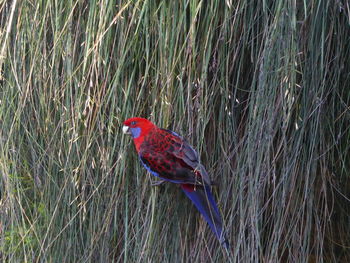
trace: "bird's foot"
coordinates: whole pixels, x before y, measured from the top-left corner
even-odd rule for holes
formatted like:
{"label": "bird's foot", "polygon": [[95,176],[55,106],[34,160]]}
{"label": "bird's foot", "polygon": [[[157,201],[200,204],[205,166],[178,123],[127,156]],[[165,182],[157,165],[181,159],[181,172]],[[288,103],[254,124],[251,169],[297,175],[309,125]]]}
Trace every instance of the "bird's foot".
{"label": "bird's foot", "polygon": [[151,186],[157,186],[162,184],[166,182],[163,180],[158,180],[160,181],[153,182],[152,181]]}

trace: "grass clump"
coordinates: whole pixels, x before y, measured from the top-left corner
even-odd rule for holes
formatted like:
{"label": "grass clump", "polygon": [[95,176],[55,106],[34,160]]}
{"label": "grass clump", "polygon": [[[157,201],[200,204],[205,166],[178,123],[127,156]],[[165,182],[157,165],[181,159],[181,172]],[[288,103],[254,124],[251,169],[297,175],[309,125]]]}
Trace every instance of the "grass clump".
{"label": "grass clump", "polygon": [[[349,178],[350,100],[350,44],[349,9],[343,2],[315,1],[88,1],[47,1],[5,1],[0,3],[0,66],[1,71],[0,110],[0,259],[5,262],[322,262],[346,262],[350,260],[349,212],[350,188]],[[151,177],[140,166],[129,139],[121,134],[122,121],[131,116],[148,117],[161,127],[170,128],[183,135],[200,152],[202,161],[218,186],[213,189],[224,217],[232,251],[228,253],[222,249],[206,224],[175,185],[150,186]]]}

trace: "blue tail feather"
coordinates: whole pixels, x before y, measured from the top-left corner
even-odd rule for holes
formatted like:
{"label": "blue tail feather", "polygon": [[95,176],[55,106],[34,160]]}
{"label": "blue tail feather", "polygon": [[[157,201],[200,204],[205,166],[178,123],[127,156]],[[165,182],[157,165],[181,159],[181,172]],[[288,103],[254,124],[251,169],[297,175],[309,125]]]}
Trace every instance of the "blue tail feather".
{"label": "blue tail feather", "polygon": [[208,185],[203,186],[196,186],[194,191],[189,191],[186,187],[182,187],[183,191],[184,191],[188,198],[190,198],[193,203],[203,216],[218,239],[227,249],[229,244],[225,236],[223,229],[222,220],[218,208]]}

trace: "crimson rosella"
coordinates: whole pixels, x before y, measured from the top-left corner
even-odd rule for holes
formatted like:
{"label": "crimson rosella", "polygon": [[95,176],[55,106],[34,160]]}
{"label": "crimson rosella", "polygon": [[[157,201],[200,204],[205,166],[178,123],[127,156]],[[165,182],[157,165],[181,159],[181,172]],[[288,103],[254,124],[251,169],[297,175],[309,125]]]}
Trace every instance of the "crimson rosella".
{"label": "crimson rosella", "polygon": [[158,127],[147,119],[135,117],[125,120],[123,128],[123,132],[132,136],[136,150],[143,165],[149,172],[165,181],[179,184],[184,192],[191,200],[203,216],[218,239],[225,247],[229,246],[223,230],[222,220],[218,209],[210,189],[211,182],[204,166],[200,164],[197,152],[180,136],[175,132]]}

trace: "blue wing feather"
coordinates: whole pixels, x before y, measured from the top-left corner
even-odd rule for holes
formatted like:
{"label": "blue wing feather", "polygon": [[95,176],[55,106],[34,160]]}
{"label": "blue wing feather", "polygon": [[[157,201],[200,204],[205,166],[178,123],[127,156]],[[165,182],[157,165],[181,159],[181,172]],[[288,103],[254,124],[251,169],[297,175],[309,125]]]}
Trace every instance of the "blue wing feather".
{"label": "blue wing feather", "polygon": [[143,161],[141,157],[140,158],[139,157],[140,161],[142,164],[147,170],[148,171],[152,174],[157,177],[160,177],[158,173],[154,171]]}

